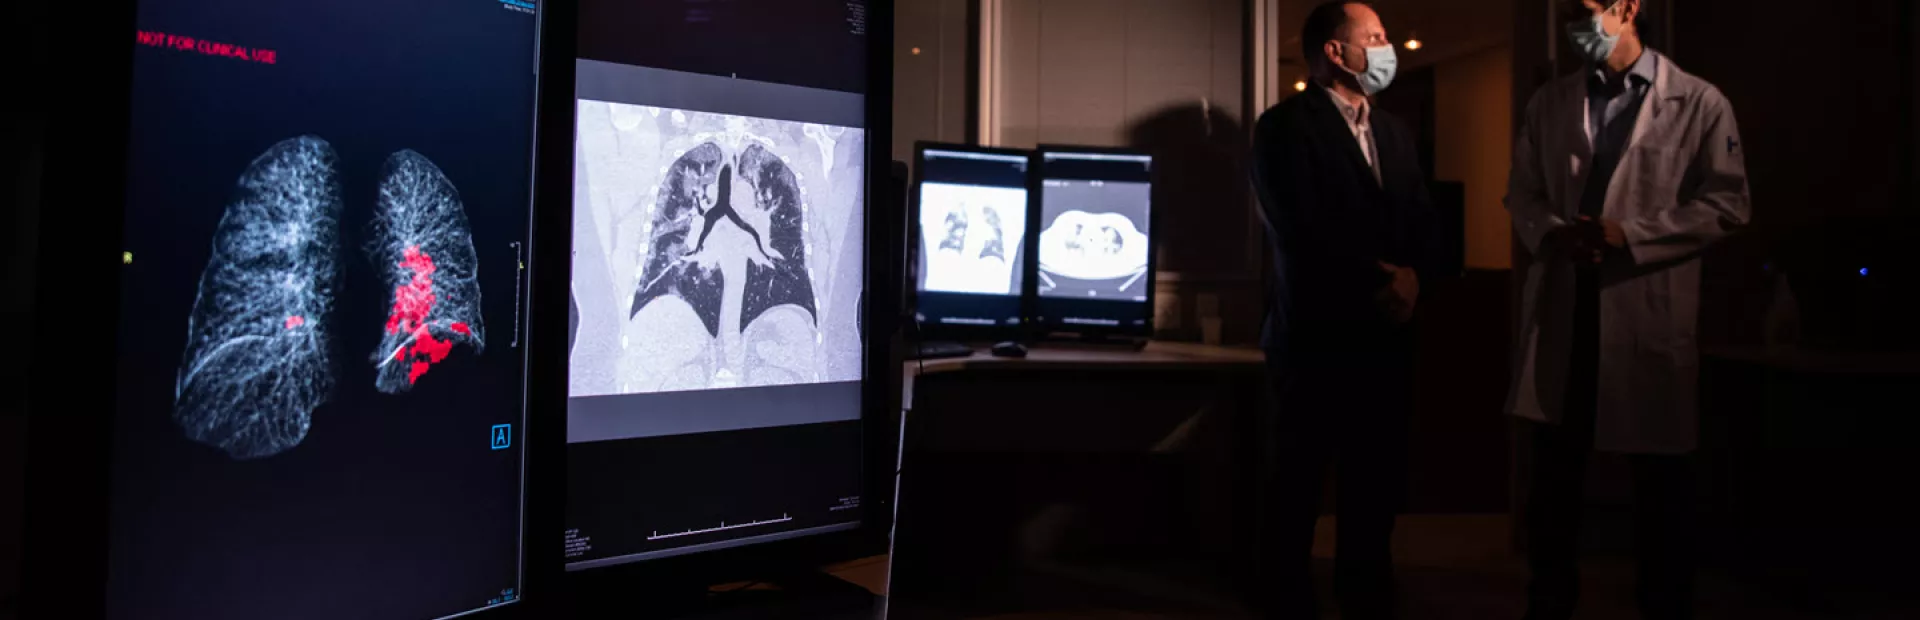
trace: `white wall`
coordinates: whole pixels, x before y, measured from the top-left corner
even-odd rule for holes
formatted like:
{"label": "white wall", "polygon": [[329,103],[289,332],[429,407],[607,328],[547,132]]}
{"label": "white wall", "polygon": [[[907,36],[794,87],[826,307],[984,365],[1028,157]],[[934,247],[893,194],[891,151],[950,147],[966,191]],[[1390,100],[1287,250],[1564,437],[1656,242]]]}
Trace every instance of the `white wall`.
{"label": "white wall", "polygon": [[1250,186],[1244,171],[1250,122],[1245,106],[1244,59],[1249,6],[1242,0],[980,0],[982,8],[981,95],[981,142],[1028,149],[1042,143],[1143,148],[1156,154],[1157,327],[1166,338],[1201,338],[1206,319],[1220,319],[1223,342],[1248,342],[1256,338],[1263,305],[1260,297],[1264,241],[1261,226],[1251,206]]}
{"label": "white wall", "polygon": [[1118,146],[1125,144],[1130,126],[1174,106],[1198,105],[1235,119],[1242,119],[1242,58],[1245,5],[1239,0],[985,0],[998,6],[985,74],[992,82],[987,141],[1004,146],[1029,147],[1042,142]]}
{"label": "white wall", "polygon": [[973,141],[966,133],[968,112],[972,108],[967,93],[970,41],[974,33],[968,26],[968,0],[898,0],[895,6],[894,103],[894,159],[911,163],[915,141],[965,143]]}
{"label": "white wall", "polygon": [[1467,268],[1477,269],[1509,269],[1511,265],[1511,224],[1503,203],[1511,157],[1512,135],[1512,46],[1503,44],[1439,62],[1435,67],[1435,177],[1440,180],[1461,182],[1465,185],[1464,227]]}

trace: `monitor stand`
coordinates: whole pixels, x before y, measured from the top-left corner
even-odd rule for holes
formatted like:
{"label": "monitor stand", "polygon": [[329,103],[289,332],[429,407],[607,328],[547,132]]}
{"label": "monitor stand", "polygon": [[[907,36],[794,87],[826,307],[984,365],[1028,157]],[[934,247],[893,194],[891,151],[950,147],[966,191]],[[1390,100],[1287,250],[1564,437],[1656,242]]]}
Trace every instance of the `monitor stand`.
{"label": "monitor stand", "polygon": [[713,587],[670,587],[660,584],[623,588],[603,583],[590,595],[578,592],[570,602],[574,609],[567,617],[586,619],[731,620],[871,620],[883,617],[885,600],[862,587],[821,571],[792,573],[751,582]]}

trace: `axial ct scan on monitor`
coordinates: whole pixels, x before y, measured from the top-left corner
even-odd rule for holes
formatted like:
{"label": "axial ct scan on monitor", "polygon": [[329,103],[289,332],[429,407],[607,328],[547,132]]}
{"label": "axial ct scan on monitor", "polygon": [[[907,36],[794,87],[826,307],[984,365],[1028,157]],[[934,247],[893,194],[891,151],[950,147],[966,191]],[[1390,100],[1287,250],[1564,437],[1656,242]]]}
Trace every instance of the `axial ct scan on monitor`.
{"label": "axial ct scan on monitor", "polygon": [[1144,336],[1151,316],[1151,295],[1155,281],[1152,264],[1152,157],[1145,154],[1105,149],[1041,147],[1041,190],[1037,241],[1036,306],[1041,323],[1049,329],[1064,331],[1124,332]]}
{"label": "axial ct scan on monitor", "polygon": [[1081,180],[1048,179],[1044,181],[1042,204],[1043,227],[1039,235],[1039,294],[1051,297],[1145,301],[1145,287],[1152,285],[1146,274],[1148,267],[1148,208],[1151,188],[1145,183]]}
{"label": "axial ct scan on monitor", "polygon": [[107,612],[111,618],[442,618],[515,602],[520,598],[524,341],[520,339],[532,163],[534,5],[436,0],[367,7],[273,1],[140,1],[135,38],[112,454]]}
{"label": "axial ct scan on monitor", "polygon": [[[581,4],[575,91],[573,250],[568,366],[567,569],[582,570],[855,529],[861,521],[863,343],[860,316],[866,274],[865,2],[750,0],[720,3],[593,0]],[[769,49],[806,49],[806,55],[764,53]]]}

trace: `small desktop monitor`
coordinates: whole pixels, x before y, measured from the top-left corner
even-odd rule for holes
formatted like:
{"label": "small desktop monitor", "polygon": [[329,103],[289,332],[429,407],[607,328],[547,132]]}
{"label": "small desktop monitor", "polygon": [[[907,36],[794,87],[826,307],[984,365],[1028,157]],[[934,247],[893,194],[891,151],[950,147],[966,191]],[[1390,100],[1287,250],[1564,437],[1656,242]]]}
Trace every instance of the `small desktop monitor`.
{"label": "small desktop monitor", "polygon": [[1030,224],[1034,229],[1032,249],[1036,324],[1042,332],[1141,338],[1151,336],[1154,286],[1154,217],[1152,201],[1153,158],[1149,154],[1121,149],[1042,145],[1035,154],[1039,186],[1038,207]]}
{"label": "small desktop monitor", "polygon": [[[536,8],[529,2],[446,0],[353,5],[272,0],[139,0],[132,32],[123,204],[95,205],[119,228],[118,279],[97,284],[117,291],[116,322],[88,327],[118,336],[87,374],[114,397],[105,531],[37,532],[37,536],[105,538],[104,616],[108,618],[445,618],[518,604],[523,580],[526,340],[523,326],[532,179]],[[88,601],[71,600],[71,617],[89,617]]]}
{"label": "small desktop monitor", "polygon": [[916,147],[916,183],[911,199],[910,242],[914,268],[916,320],[925,335],[1002,339],[1021,331],[1026,308],[1023,299],[1029,220],[1030,152],[1022,150],[924,143]]}
{"label": "small desktop monitor", "polygon": [[588,581],[636,571],[690,580],[691,564],[755,571],[766,557],[862,533],[886,502],[869,494],[868,441],[863,415],[880,404],[867,393],[885,384],[867,381],[874,321],[869,300],[869,195],[886,186],[885,158],[876,168],[870,121],[888,107],[869,105],[869,15],[864,0],[758,0],[650,2],[587,0],[579,3],[573,91],[570,322],[567,343],[565,569]]}

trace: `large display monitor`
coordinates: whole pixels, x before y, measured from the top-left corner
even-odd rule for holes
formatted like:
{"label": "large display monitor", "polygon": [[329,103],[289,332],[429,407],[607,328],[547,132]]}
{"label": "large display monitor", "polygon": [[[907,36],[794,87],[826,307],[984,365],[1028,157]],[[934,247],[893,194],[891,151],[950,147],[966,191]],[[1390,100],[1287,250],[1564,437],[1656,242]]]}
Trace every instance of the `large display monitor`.
{"label": "large display monitor", "polygon": [[111,618],[445,618],[521,600],[526,341],[522,330],[531,182],[536,14],[529,1],[433,0],[352,5],[268,0],[140,0],[135,28],[124,204],[108,207],[123,212],[117,324],[91,326],[118,334],[115,349],[101,358],[116,402],[112,426],[105,615]]}
{"label": "large display monitor", "polygon": [[1042,331],[1138,337],[1151,336],[1153,311],[1154,261],[1152,190],[1153,160],[1149,154],[1119,149],[1042,145],[1036,153],[1041,189],[1034,221],[1035,317]]}
{"label": "large display monitor", "polygon": [[909,218],[915,282],[915,318],[925,335],[1004,339],[1019,333],[1026,311],[1023,298],[1029,219],[1030,152],[1021,150],[920,142],[916,147],[916,179]]}
{"label": "large display monitor", "polygon": [[579,4],[574,84],[572,243],[567,378],[566,568],[571,571],[735,552],[858,530],[869,518],[865,414],[869,398],[864,292],[868,284],[867,204],[871,155],[867,5],[860,0],[791,0],[673,1],[587,0]]}

